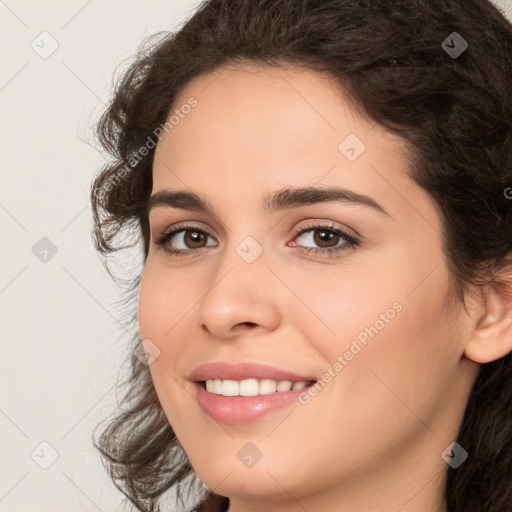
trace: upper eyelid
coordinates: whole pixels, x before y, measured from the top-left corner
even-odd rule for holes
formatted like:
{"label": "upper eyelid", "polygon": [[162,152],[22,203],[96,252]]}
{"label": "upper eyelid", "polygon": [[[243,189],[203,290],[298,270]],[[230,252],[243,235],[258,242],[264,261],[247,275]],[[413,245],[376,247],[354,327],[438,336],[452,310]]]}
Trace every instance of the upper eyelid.
{"label": "upper eyelid", "polygon": [[[337,227],[333,221],[311,220],[304,222],[306,224],[300,223],[296,229],[296,235],[297,234],[304,230],[322,227],[326,227],[334,229],[341,229],[353,231],[358,237],[359,235],[353,228],[349,228]],[[189,229],[197,229],[205,232],[213,236],[210,232],[210,228],[205,228],[198,224],[190,224],[186,221],[182,221],[160,230],[156,229],[154,230],[158,233],[167,233]]]}
{"label": "upper eyelid", "polygon": [[[293,234],[293,238],[300,236],[306,232],[317,229],[325,228],[333,230],[337,230],[342,232],[341,236],[346,237],[347,235],[358,241],[360,241],[362,237],[352,228],[342,227],[337,227],[333,221],[319,220],[307,220],[304,224],[300,223]],[[163,236],[166,234],[172,235],[171,239],[183,231],[196,229],[213,238],[216,239],[216,236],[207,229],[195,224],[190,224],[186,221],[183,221],[164,229],[158,234],[156,238]],[[353,231],[355,234],[349,232]]]}
{"label": "upper eyelid", "polygon": [[[352,236],[362,239],[365,238],[353,227],[349,227],[338,221],[324,220],[321,213],[329,215],[328,211],[322,211],[329,202],[320,202],[318,203],[301,205],[291,209],[284,215],[271,227],[269,231],[274,229],[288,213],[295,213],[301,216],[307,217],[308,213],[313,213],[312,218],[315,218],[315,222],[321,223],[326,222],[330,223],[333,222],[341,225],[339,229],[351,232]],[[225,236],[229,232],[234,233],[228,224],[224,224],[216,215],[212,216],[208,215],[204,217],[201,212],[196,212],[198,215],[198,219],[190,222],[207,223],[213,223],[215,227],[215,231],[219,232],[221,236]],[[154,224],[160,224],[160,211],[162,211],[162,218],[166,218],[169,210],[175,209],[171,207],[165,208],[158,205],[151,210],[148,216],[148,220],[150,227]],[[318,212],[321,215],[314,217],[314,212],[307,212],[314,206],[321,208]],[[348,203],[349,207],[351,205],[356,206],[361,203]],[[155,228],[155,231],[162,233],[163,231]],[[347,210],[341,210],[342,214]],[[364,211],[363,217],[365,218],[366,214]],[[181,222],[188,222],[187,219]],[[385,212],[388,217],[389,215],[387,212]],[[200,219],[203,217],[206,220]],[[335,228],[338,226],[332,226]]]}

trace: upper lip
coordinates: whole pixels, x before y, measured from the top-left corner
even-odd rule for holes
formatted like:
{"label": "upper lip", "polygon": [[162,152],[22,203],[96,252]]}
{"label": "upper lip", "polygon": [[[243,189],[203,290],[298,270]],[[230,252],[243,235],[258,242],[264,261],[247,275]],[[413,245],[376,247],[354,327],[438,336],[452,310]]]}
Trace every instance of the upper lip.
{"label": "upper lip", "polygon": [[300,375],[290,371],[255,363],[248,363],[232,364],[225,362],[211,362],[198,367],[189,374],[188,379],[189,381],[199,382],[211,379],[222,379],[243,380],[251,378],[268,379],[279,381],[305,382],[318,380],[314,376],[308,375]]}

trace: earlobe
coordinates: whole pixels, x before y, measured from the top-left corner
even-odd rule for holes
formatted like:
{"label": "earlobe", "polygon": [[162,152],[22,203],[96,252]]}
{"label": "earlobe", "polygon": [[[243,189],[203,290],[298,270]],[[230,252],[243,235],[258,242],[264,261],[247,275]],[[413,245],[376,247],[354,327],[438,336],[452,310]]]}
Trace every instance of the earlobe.
{"label": "earlobe", "polygon": [[465,350],[465,356],[470,359],[478,363],[488,363],[505,356],[512,351],[512,302],[510,298],[512,287],[512,280],[505,283],[502,282],[500,287],[496,287],[490,286],[483,299],[484,311],[479,318],[475,318],[475,324],[470,336],[466,343]]}

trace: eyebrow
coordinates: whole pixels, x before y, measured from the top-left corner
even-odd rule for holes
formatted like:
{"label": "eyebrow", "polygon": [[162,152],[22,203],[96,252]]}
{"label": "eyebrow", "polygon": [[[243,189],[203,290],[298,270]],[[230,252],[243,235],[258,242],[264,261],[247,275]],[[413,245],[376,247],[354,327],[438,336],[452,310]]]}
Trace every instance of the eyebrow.
{"label": "eyebrow", "polygon": [[[391,216],[379,203],[367,195],[361,194],[339,187],[318,188],[314,187],[296,187],[292,188],[285,188],[264,196],[262,206],[265,211],[278,211],[302,206],[334,201],[344,203],[365,205],[387,216]],[[156,193],[151,196],[146,206],[147,215],[154,207],[169,207],[200,212],[215,216],[214,209],[209,201],[192,192],[163,190]]]}

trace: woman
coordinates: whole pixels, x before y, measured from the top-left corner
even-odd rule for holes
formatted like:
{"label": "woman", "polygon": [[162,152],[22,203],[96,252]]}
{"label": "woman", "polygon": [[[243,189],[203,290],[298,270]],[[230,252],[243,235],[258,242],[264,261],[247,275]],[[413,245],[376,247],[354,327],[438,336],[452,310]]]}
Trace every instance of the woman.
{"label": "woman", "polygon": [[160,510],[166,491],[178,493],[170,509],[202,492],[195,510],[260,511],[365,511],[504,512],[512,510],[512,76],[512,26],[488,0],[361,0],[291,1],[212,0],[204,3],[177,33],[150,40],[118,83],[113,100],[98,125],[100,140],[113,157],[94,180],[92,191],[96,247],[104,257],[120,248],[117,234],[126,231],[141,242],[143,273],[134,278],[131,299],[138,309],[125,409],[111,420],[96,443],[116,484],[141,511]]}

